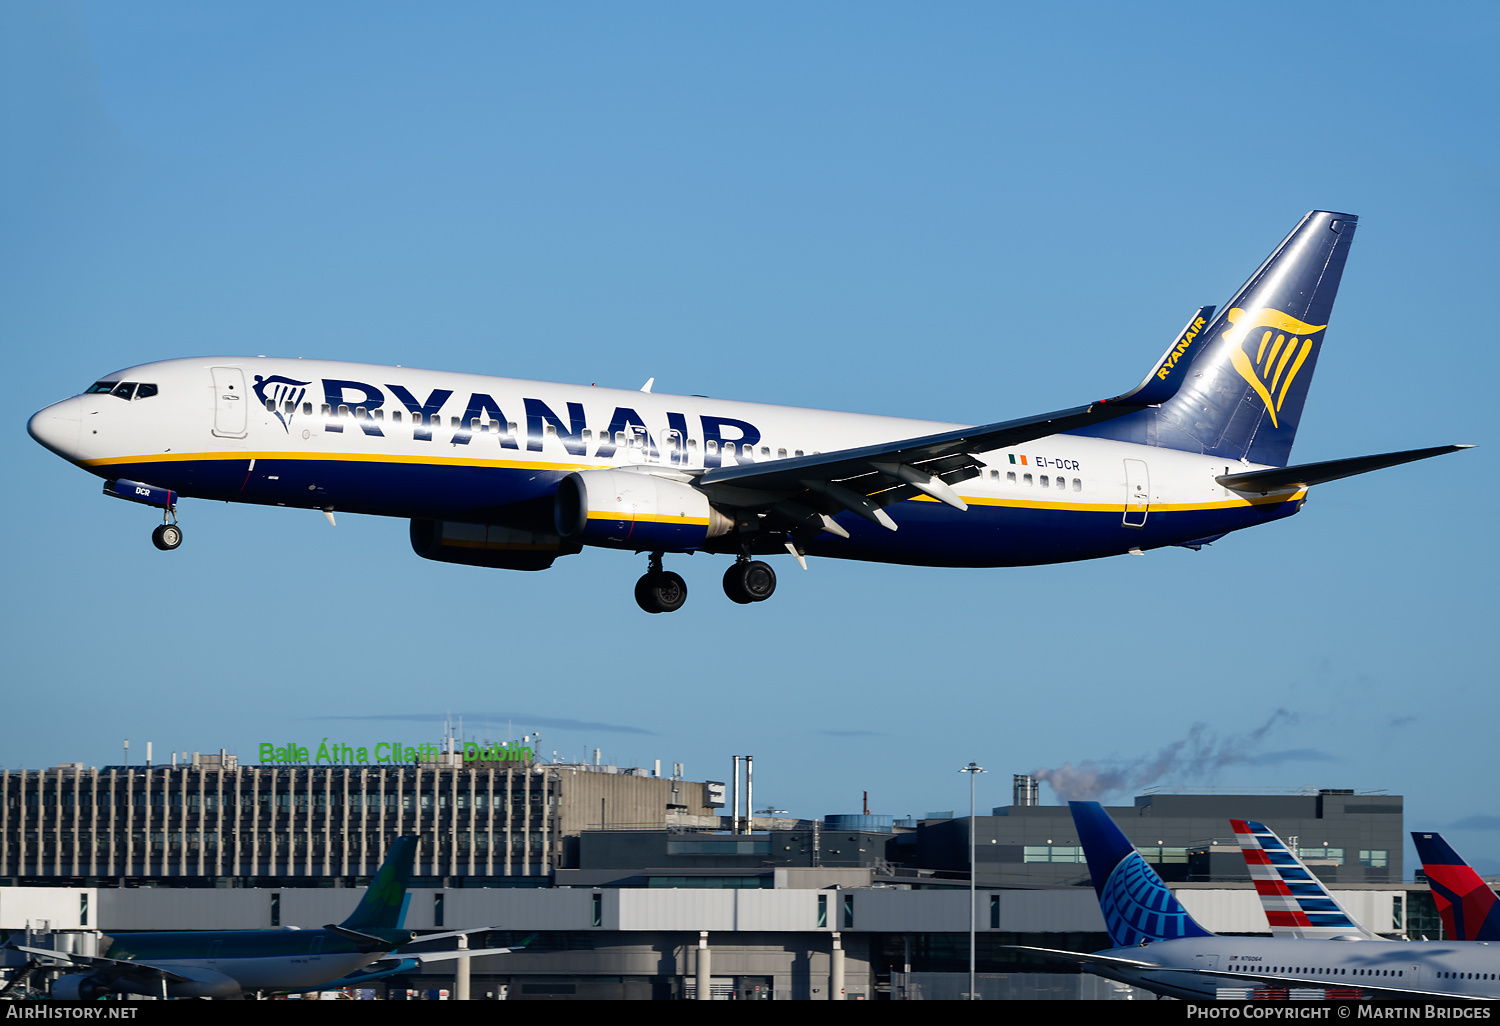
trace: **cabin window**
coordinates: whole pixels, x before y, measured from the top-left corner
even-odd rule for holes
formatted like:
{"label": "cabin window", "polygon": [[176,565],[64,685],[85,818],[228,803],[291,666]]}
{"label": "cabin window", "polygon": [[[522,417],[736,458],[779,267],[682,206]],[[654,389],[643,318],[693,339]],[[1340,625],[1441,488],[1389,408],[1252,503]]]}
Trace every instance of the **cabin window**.
{"label": "cabin window", "polygon": [[401,423],[403,419],[402,411],[398,410],[393,410],[391,414],[391,421],[394,423]]}
{"label": "cabin window", "polygon": [[354,415],[357,420],[367,420],[369,415],[366,407],[362,406],[357,406],[354,411]]}
{"label": "cabin window", "polygon": [[1006,473],[1006,479],[1008,483],[1014,485],[1017,481],[1017,477],[1015,472],[1011,471]]}
{"label": "cabin window", "polygon": [[461,420],[460,418],[455,416],[450,418],[450,428],[456,429],[460,426]]}
{"label": "cabin window", "polygon": [[584,428],[581,433],[581,437],[582,441],[587,442],[591,441],[592,437],[591,429]]}
{"label": "cabin window", "polygon": [[1049,475],[1040,475],[1039,481],[1040,487],[1045,488],[1050,487],[1049,479]]}
{"label": "cabin window", "polygon": [[277,411],[277,405],[274,399],[266,399],[264,406],[266,411],[274,413]]}
{"label": "cabin window", "polygon": [[1065,490],[1066,486],[1066,480],[1060,476],[1055,479],[1055,487],[1059,490]]}
{"label": "cabin window", "polygon": [[804,457],[804,451],[799,449],[794,451],[794,457]]}
{"label": "cabin window", "polygon": [[507,433],[514,436],[517,432],[517,422],[508,422],[507,429]]}
{"label": "cabin window", "polygon": [[615,445],[618,447],[624,447],[627,443],[626,433],[623,431],[615,431]]}
{"label": "cabin window", "polygon": [[712,439],[708,439],[705,444],[705,451],[709,454],[717,454],[718,450],[718,445],[716,441]]}
{"label": "cabin window", "polygon": [[1025,485],[1029,487],[1033,485],[1033,478],[1032,474],[1028,473],[1023,475],[1023,481]]}
{"label": "cabin window", "polygon": [[373,419],[377,421],[384,421],[384,413],[383,409],[376,409],[373,413]]}
{"label": "cabin window", "polygon": [[690,450],[697,450],[697,440],[689,437],[687,445]]}
{"label": "cabin window", "polygon": [[767,446],[762,446],[760,450],[760,454],[765,457],[770,457],[770,448]]}
{"label": "cabin window", "polygon": [[727,456],[734,456],[736,452],[736,444],[733,442],[725,442],[723,445],[723,453]]}
{"label": "cabin window", "polygon": [[777,459],[785,459],[787,456],[787,450],[784,448],[778,448],[777,453]]}
{"label": "cabin window", "polygon": [[1073,491],[1078,492],[1082,491],[1082,485],[1081,480],[1073,477],[1072,482]]}

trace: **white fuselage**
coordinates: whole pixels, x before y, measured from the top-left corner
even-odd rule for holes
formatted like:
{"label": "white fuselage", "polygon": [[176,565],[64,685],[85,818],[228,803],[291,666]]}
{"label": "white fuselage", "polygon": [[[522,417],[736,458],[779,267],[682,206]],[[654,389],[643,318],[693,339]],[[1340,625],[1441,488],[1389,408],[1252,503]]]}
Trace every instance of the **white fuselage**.
{"label": "white fuselage", "polygon": [[[148,482],[186,496],[460,522],[505,523],[518,503],[546,499],[570,471],[628,466],[686,473],[841,450],[935,433],[955,424],[401,368],[307,360],[229,357],[174,360],[128,368],[102,380],[151,384],[155,394],[130,399],[89,393],[52,405],[32,418],[30,430],[44,445],[100,477]],[[1096,557],[1208,538],[1296,512],[1305,492],[1246,497],[1218,485],[1215,476],[1256,468],[1203,455],[1082,435],[1062,434],[979,455],[982,473],[955,486],[970,510],[959,511],[922,496],[889,507],[897,533],[842,514],[850,539],[823,534],[811,551],[830,556],[949,566],[1025,565]]]}
{"label": "white fuselage", "polygon": [[[1420,942],[1352,941],[1239,937],[1202,937],[1160,941],[1139,947],[1111,949],[1098,954],[1161,963],[1161,969],[1130,969],[1089,965],[1090,972],[1169,996],[1213,999],[1220,988],[1251,987],[1283,988],[1308,985],[1397,990],[1469,998],[1500,998],[1500,946],[1477,942]],[[1206,973],[1246,974],[1244,980]]]}

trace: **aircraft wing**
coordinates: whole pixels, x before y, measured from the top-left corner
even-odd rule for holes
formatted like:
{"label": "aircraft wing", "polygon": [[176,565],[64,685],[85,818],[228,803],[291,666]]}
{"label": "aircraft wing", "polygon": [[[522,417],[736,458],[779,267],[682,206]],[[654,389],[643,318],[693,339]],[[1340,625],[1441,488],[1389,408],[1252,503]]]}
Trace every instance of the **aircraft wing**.
{"label": "aircraft wing", "polygon": [[882,507],[925,493],[960,509],[968,508],[950,486],[978,476],[981,464],[973,454],[1014,445],[1136,412],[1146,406],[1130,401],[1110,400],[1040,416],[967,428],[869,446],[755,464],[709,469],[694,482],[712,501],[733,507],[769,507],[792,521],[842,534],[842,529],[827,519],[829,515],[847,510],[895,531],[896,525]]}
{"label": "aircraft wing", "polygon": [[153,984],[163,981],[167,983],[190,982],[190,978],[147,962],[135,960],[121,960],[63,952],[20,945],[5,945],[10,949],[26,952],[30,955],[51,958],[77,968],[95,970],[98,979],[107,984],[111,981],[133,975],[144,977],[151,980]]}
{"label": "aircraft wing", "polygon": [[1006,945],[1004,949],[1028,953],[1058,961],[1064,961],[1087,965],[1092,964],[1113,968],[1135,970],[1166,970],[1171,968],[1160,963],[1122,957],[1018,945]]}
{"label": "aircraft wing", "polygon": [[471,935],[476,933],[495,932],[501,931],[505,927],[497,926],[489,926],[429,934],[421,934],[413,937],[409,943],[427,942],[446,938]]}
{"label": "aircraft wing", "polygon": [[693,483],[713,501],[729,507],[769,510],[793,527],[848,536],[830,516],[847,510],[894,531],[898,527],[882,507],[923,493],[961,510],[968,508],[951,486],[979,475],[981,463],[973,454],[987,452],[1118,418],[1163,403],[1177,393],[1185,369],[1207,341],[1201,330],[1214,307],[1200,308],[1139,386],[1117,397],[1051,413],[827,453],[712,469],[700,474]]}
{"label": "aircraft wing", "polygon": [[474,957],[496,955],[510,953],[520,949],[520,947],[502,947],[485,949],[457,949],[434,952],[416,952],[402,953],[398,957],[422,963],[452,960],[464,957]]}

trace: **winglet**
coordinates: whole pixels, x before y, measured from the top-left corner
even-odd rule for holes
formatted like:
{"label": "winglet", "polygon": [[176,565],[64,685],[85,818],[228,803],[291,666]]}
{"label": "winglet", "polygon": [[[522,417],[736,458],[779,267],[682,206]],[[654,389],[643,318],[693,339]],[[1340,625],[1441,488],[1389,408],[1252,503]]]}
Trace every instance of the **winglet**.
{"label": "winglet", "polygon": [[1494,892],[1439,834],[1412,832],[1412,838],[1446,932],[1450,939],[1468,941],[1500,941],[1500,902]]}

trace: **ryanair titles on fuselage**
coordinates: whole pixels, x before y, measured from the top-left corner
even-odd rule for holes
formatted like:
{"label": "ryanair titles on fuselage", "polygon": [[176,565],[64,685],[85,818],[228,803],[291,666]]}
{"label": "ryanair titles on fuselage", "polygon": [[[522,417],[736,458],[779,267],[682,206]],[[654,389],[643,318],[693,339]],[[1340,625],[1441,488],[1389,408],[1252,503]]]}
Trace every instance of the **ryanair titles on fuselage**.
{"label": "ryanair titles on fuselage", "polygon": [[[444,431],[442,440],[455,445],[469,444],[478,424],[498,424],[501,448],[520,451],[519,422],[511,419],[491,394],[470,392],[461,415],[452,417],[445,429],[442,423],[444,409],[457,409],[453,389],[433,388],[424,399],[401,384],[378,385],[348,379],[320,378],[323,402],[319,415],[327,432],[342,432],[345,426],[335,414],[353,415],[354,423],[368,436],[384,436],[381,422],[387,405],[386,389],[412,421],[414,441],[433,441],[435,429]],[[525,450],[540,453],[549,427],[571,456],[609,458],[632,437],[643,438],[647,449],[655,455],[658,446],[641,414],[631,407],[615,406],[607,427],[599,432],[596,450],[590,455],[585,434],[588,418],[583,403],[566,401],[564,415],[539,398],[523,397]],[[313,381],[302,381],[279,375],[256,375],[253,390],[263,404],[270,403],[288,433],[297,416],[309,416],[311,401],[306,398]],[[705,449],[703,457],[706,468],[720,465],[720,453],[727,442],[743,450],[761,442],[761,429],[742,419],[702,414],[697,416]],[[690,435],[685,413],[667,412],[668,429],[687,439]]]}

